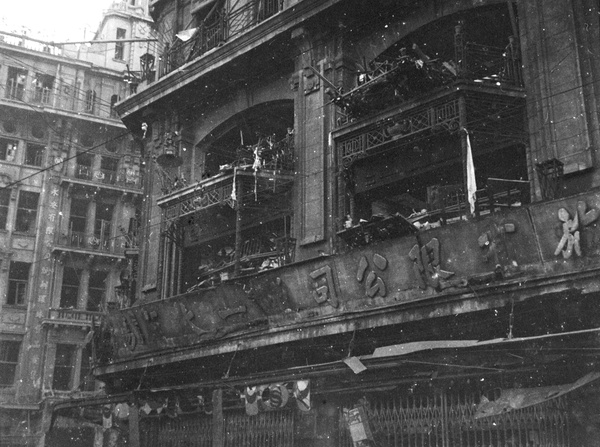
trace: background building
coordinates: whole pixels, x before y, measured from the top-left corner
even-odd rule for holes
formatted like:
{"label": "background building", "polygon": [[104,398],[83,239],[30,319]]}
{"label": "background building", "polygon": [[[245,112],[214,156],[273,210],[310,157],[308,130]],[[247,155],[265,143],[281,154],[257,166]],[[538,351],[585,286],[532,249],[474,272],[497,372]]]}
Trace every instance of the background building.
{"label": "background building", "polygon": [[538,446],[595,445],[598,434],[598,239],[598,73],[599,27],[597,2],[549,1],[231,0],[155,1],[150,5],[161,41],[157,80],[115,106],[129,129],[143,141],[145,167],[142,219],[138,287],[133,305],[110,312],[96,339],[97,376],[106,383],[107,395],[99,399],[56,404],[56,416],[83,415],[132,445],[273,446]]}
{"label": "background building", "polygon": [[[48,405],[57,400],[102,393],[101,385],[91,376],[92,335],[102,313],[110,306],[120,307],[129,300],[137,253],[135,236],[141,199],[141,154],[139,145],[121,122],[114,108],[116,102],[130,94],[125,63],[105,63],[104,53],[121,51],[123,58],[138,57],[145,53],[134,49],[133,43],[119,47],[119,43],[103,44],[104,54],[83,51],[75,53],[61,45],[51,44],[8,32],[0,32],[0,394],[0,446],[43,445],[43,423],[49,421]],[[99,33],[121,25],[129,32],[141,23],[148,24],[147,7],[117,1],[106,14]],[[72,420],[62,423],[65,432],[80,424]],[[94,427],[87,425],[93,439]]]}

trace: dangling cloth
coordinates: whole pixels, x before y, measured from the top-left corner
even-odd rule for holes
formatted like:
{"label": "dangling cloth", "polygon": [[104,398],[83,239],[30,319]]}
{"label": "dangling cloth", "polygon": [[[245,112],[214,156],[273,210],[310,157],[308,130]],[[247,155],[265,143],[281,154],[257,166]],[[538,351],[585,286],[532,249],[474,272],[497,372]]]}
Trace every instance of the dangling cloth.
{"label": "dangling cloth", "polygon": [[466,159],[467,189],[467,197],[470,207],[470,213],[473,214],[475,213],[476,194],[477,189],[474,164],[471,145],[470,140],[469,132],[465,129],[466,135],[467,150]]}

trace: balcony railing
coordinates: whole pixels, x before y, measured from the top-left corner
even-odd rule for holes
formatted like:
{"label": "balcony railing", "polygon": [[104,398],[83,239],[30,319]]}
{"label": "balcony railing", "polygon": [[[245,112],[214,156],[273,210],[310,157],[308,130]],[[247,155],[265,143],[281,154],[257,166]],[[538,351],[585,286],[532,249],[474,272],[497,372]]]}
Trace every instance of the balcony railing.
{"label": "balcony railing", "polygon": [[92,180],[93,176],[92,172],[92,168],[90,166],[82,165],[76,165],[75,172],[75,177],[79,179],[88,180]]}
{"label": "balcony railing", "polygon": [[252,27],[281,11],[283,7],[283,0],[254,0],[228,11],[224,10],[219,11],[207,20],[203,21],[198,27],[192,38],[186,42],[178,40],[171,46],[167,45],[162,56],[162,65],[160,69],[160,76],[164,76],[177,68],[245,32]]}
{"label": "balcony railing", "polygon": [[119,255],[123,254],[127,244],[125,237],[121,235],[112,238],[109,234],[97,234],[74,231],[71,230],[57,235],[54,242],[58,246],[84,250],[88,250],[93,251]]}
{"label": "balcony railing", "polygon": [[78,113],[83,113],[103,118],[107,118],[119,121],[119,117],[114,112],[113,108],[108,104],[97,99],[92,102],[86,98],[84,92],[79,92],[72,86],[63,86],[57,90],[53,88],[46,87],[42,88],[25,88],[25,84],[19,83],[12,79],[10,79],[0,88],[5,90],[4,98],[11,100],[17,101]]}
{"label": "balcony railing", "polygon": [[[294,177],[292,173],[286,173],[270,171],[255,171],[247,167],[232,167],[215,176],[171,193],[159,201],[159,206],[163,207],[164,217],[168,220],[177,219],[196,212],[218,205],[228,204],[233,205],[236,201],[261,197],[264,193],[271,194],[289,190]],[[234,188],[234,181],[239,181],[238,188]]]}
{"label": "balcony railing", "polygon": [[416,101],[421,97],[450,84],[467,81],[497,88],[520,89],[523,85],[521,60],[513,40],[504,48],[472,43],[462,44],[462,40],[458,39],[455,45],[456,56],[460,63],[444,62],[439,59],[430,59],[420,52],[418,46],[414,45],[416,55],[411,56],[403,53],[396,57],[379,61],[375,60],[370,65],[370,69],[357,75],[356,87],[346,93],[330,89],[329,93],[333,103],[337,105],[337,124],[342,125],[374,115],[387,108]]}
{"label": "balcony railing", "polygon": [[94,327],[99,325],[103,314],[102,312],[96,312],[73,309],[49,309],[48,316],[47,318],[43,320],[43,324],[74,326],[87,327]]}
{"label": "balcony railing", "polygon": [[[475,201],[468,202],[461,173],[467,171],[461,156],[461,145],[473,144],[473,153],[501,154],[502,149],[524,145],[525,133],[522,129],[525,112],[524,93],[514,89],[512,96],[508,96],[492,87],[485,88],[467,83],[459,85],[454,89],[431,94],[409,104],[403,104],[347,125],[333,133],[340,164],[344,169],[348,188],[353,199],[371,207],[370,214],[350,205],[345,209],[350,217],[340,224],[338,235],[350,245],[355,246],[391,237],[404,231],[403,222],[386,218],[394,215],[393,206],[386,208],[385,201],[394,198],[393,193],[377,195],[377,200],[368,195],[384,186],[390,190],[391,185],[405,180],[400,169],[391,168],[384,175],[376,171],[380,165],[375,161],[380,157],[394,156],[410,148],[419,150],[423,141],[439,142],[441,137],[454,141],[445,152],[444,158],[431,158],[431,163],[414,162],[402,168],[418,179],[420,191],[403,202],[404,210],[412,208],[416,212],[400,216],[418,228],[426,229],[465,219],[473,215],[482,215],[504,208],[521,206],[530,202],[530,182],[518,179],[525,177],[526,167],[519,165],[512,174],[505,172],[505,167],[496,167],[489,163],[482,171],[475,162],[475,170],[480,178]],[[456,167],[445,172],[453,171],[460,173],[451,179],[429,174],[438,171],[449,163]],[[422,201],[417,205],[409,200],[419,196]]]}
{"label": "balcony railing", "polygon": [[123,168],[117,171],[106,169],[102,169],[94,170],[91,166],[77,164],[75,168],[74,177],[78,179],[109,185],[118,185],[133,188],[140,188],[140,178],[139,173],[134,170],[127,168]]}

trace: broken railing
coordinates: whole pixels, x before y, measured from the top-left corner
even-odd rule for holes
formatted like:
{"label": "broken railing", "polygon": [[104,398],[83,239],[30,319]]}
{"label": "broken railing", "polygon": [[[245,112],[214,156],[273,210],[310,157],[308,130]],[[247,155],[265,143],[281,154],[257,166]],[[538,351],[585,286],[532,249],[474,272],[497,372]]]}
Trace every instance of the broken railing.
{"label": "broken railing", "polygon": [[384,217],[380,215],[374,215],[368,220],[362,220],[355,224],[350,220],[345,223],[346,227],[336,234],[351,247],[357,247],[367,245],[371,243],[441,226],[492,213],[496,211],[513,207],[519,207],[530,202],[530,185],[528,181],[488,178],[485,187],[476,191],[473,212],[464,192],[462,185],[450,185],[437,187],[436,202],[429,203],[427,208],[405,217],[399,214]]}
{"label": "broken railing", "polygon": [[473,82],[499,87],[509,86],[519,88],[523,86],[521,60],[514,39],[510,38],[507,46],[503,48],[473,43],[462,43],[462,39],[458,38],[455,44],[456,59],[460,62],[431,59],[421,51],[417,45],[413,45],[411,52],[403,50],[397,57],[371,61],[368,70],[357,75],[355,88],[346,93],[332,88],[328,90],[332,103],[337,106],[337,125],[340,126],[378,113],[384,109],[415,100],[440,87],[461,81]]}

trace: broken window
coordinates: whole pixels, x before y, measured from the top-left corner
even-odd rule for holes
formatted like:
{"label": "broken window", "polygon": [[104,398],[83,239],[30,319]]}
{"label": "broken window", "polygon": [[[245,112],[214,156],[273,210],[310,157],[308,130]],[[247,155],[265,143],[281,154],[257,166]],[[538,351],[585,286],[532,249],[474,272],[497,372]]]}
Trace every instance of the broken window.
{"label": "broken window", "polygon": [[114,184],[117,178],[117,175],[119,159],[114,157],[109,157],[103,156],[101,159],[101,172],[102,174],[101,176],[103,183]]}
{"label": "broken window", "polygon": [[18,145],[18,141],[4,138],[0,138],[0,160],[7,161],[14,161],[14,159]]}
{"label": "broken window", "polygon": [[42,166],[44,152],[45,150],[45,146],[31,143],[27,143],[24,164],[32,166]]}
{"label": "broken window", "polygon": [[0,343],[0,387],[9,387],[13,385],[16,373],[21,343],[17,341],[3,340]]}
{"label": "broken window", "polygon": [[73,374],[75,370],[76,352],[76,346],[68,344],[56,344],[56,351],[53,375],[52,389],[57,390],[65,390],[63,391],[71,390],[73,386]]}
{"label": "broken window", "polygon": [[88,300],[86,310],[97,312],[101,311],[103,306],[106,286],[106,281],[109,273],[102,271],[91,271],[90,273],[88,293]]}
{"label": "broken window", "polygon": [[75,176],[80,179],[91,180],[92,176],[93,154],[86,152],[79,152],[76,157],[76,169]]}
{"label": "broken window", "polygon": [[30,268],[30,263],[14,261],[10,262],[9,274],[8,291],[6,300],[6,304],[17,306],[25,306],[26,304],[27,287]]}
{"label": "broken window", "polygon": [[114,205],[112,204],[101,202],[97,203],[96,211],[93,244],[94,248],[99,248],[102,250],[109,250],[112,241],[111,234]]}
{"label": "broken window", "polygon": [[54,84],[54,76],[49,75],[41,73],[36,73],[35,77],[33,82],[35,87],[34,94],[34,101],[39,103],[48,104],[51,102],[51,95]]}
{"label": "broken window", "polygon": [[6,98],[16,100],[23,101],[24,99],[26,81],[27,75],[27,71],[19,68],[13,67],[8,67],[7,83],[5,92]]}
{"label": "broken window", "polygon": [[60,308],[77,308],[79,288],[81,274],[81,270],[69,267],[65,267],[63,271],[63,276],[60,301]]}
{"label": "broken window", "polygon": [[[114,59],[122,61],[123,59],[124,61],[124,56],[125,44],[122,42],[119,42],[115,43],[115,52]],[[126,35],[126,30],[122,28],[117,28],[116,33],[116,39],[125,39]]]}
{"label": "broken window", "polygon": [[82,391],[95,391],[95,379],[92,372],[92,343],[89,343],[83,348],[82,353],[80,369],[79,389]]}
{"label": "broken window", "polygon": [[15,228],[15,231],[31,234],[35,234],[36,227],[35,229],[37,214],[37,209],[39,197],[39,193],[25,191],[21,191],[19,195]]}

